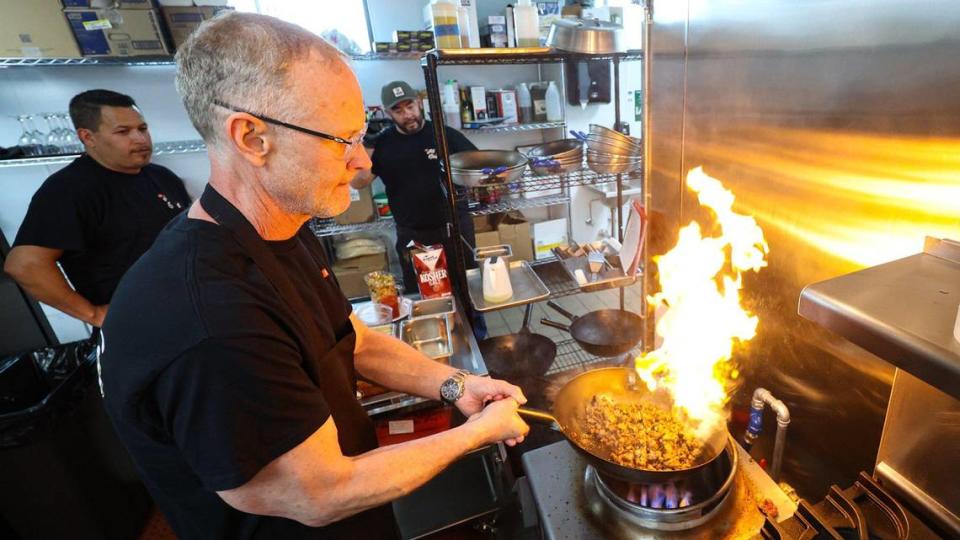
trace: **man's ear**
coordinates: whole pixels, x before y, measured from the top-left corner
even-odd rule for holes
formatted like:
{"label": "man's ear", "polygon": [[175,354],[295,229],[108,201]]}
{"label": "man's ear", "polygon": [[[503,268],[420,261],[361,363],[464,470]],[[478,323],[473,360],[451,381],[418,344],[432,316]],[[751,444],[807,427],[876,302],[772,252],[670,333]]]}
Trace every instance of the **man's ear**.
{"label": "man's ear", "polygon": [[224,121],[224,128],[230,142],[237,152],[253,165],[260,167],[265,165],[267,155],[272,149],[273,136],[264,122],[246,113],[232,113]]}
{"label": "man's ear", "polygon": [[79,141],[85,146],[95,146],[94,136],[93,131],[86,128],[77,128],[76,131]]}

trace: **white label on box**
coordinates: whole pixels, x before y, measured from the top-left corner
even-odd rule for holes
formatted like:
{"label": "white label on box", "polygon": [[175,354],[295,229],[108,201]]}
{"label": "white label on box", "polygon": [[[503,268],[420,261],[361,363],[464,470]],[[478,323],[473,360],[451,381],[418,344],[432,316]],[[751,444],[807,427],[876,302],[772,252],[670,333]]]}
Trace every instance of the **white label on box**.
{"label": "white label on box", "polygon": [[352,187],[349,187],[350,199],[351,202],[355,202],[360,200],[360,192]]}
{"label": "white label on box", "polygon": [[83,21],[83,26],[85,30],[89,31],[111,29],[113,28],[111,22],[107,19],[97,19],[99,20],[87,21]]}
{"label": "white label on box", "polygon": [[37,47],[21,47],[21,54],[25,57],[36,58],[42,56],[41,48]]}
{"label": "white label on box", "polygon": [[399,420],[397,421],[388,421],[388,431],[390,435],[405,434],[414,433],[414,420]]}

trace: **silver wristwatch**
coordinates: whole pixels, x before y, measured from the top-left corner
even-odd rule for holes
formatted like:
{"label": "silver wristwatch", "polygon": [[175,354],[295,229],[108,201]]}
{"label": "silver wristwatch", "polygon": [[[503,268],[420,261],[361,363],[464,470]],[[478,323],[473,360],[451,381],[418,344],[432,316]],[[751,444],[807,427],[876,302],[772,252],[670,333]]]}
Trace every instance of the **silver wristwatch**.
{"label": "silver wristwatch", "polygon": [[440,387],[440,397],[443,402],[452,405],[463,396],[465,389],[465,379],[469,373],[464,370],[459,370],[454,374],[443,382]]}

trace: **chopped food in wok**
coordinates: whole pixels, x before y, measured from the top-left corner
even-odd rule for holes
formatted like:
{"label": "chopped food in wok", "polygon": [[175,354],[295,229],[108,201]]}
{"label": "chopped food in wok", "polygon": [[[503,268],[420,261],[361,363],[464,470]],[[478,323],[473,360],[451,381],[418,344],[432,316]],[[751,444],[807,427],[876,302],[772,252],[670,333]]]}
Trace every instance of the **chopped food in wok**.
{"label": "chopped food in wok", "polygon": [[685,469],[695,466],[703,445],[689,427],[670,412],[653,404],[641,403],[618,403],[610,395],[599,394],[593,396],[586,408],[582,432],[572,432],[571,437],[580,446],[623,466],[640,469],[659,471]]}

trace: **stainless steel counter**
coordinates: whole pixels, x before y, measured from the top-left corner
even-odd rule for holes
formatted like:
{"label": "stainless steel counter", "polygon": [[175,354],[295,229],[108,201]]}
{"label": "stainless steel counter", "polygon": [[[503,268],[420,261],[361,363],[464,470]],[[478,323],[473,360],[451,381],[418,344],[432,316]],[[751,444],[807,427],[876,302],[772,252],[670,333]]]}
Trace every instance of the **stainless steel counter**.
{"label": "stainless steel counter", "polygon": [[953,329],[960,300],[960,244],[946,240],[929,239],[922,253],[807,286],[802,292],[799,304],[799,313],[956,398],[960,400],[960,343],[953,338]]}
{"label": "stainless steel counter", "polygon": [[[451,333],[453,351],[449,359],[450,365],[455,368],[466,370],[473,374],[487,376],[487,369],[484,363],[470,325],[465,322],[465,315],[459,304],[453,316],[453,327]],[[362,405],[368,414],[372,416],[426,402],[428,399],[399,392],[388,392],[360,400]]]}

